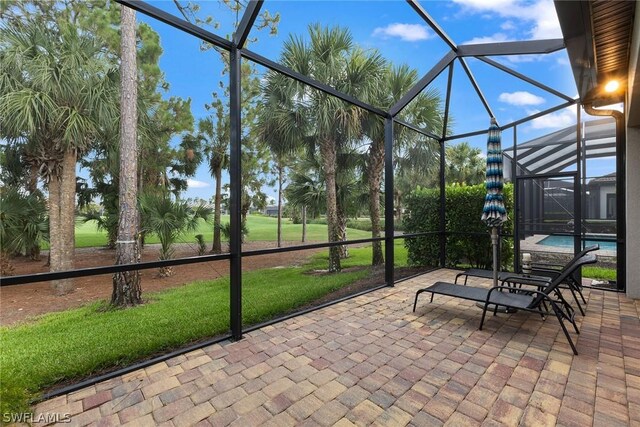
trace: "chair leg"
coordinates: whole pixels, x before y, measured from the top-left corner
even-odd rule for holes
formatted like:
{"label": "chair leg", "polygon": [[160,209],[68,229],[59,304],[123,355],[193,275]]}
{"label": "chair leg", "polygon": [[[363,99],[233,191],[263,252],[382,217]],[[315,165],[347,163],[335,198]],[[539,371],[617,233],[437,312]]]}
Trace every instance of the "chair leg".
{"label": "chair leg", "polygon": [[479,328],[479,330],[482,330],[486,315],[486,314],[488,307],[488,303],[485,303],[483,310],[483,311]]}
{"label": "chair leg", "polygon": [[413,308],[413,312],[417,311],[416,310],[417,303],[418,297],[423,291],[424,290],[418,290],[416,293]]}
{"label": "chair leg", "polygon": [[564,323],[562,315],[558,308],[553,304],[552,303],[552,307],[560,324],[564,334],[568,341],[571,347],[574,354],[574,355],[578,355],[577,349],[576,348]]}
{"label": "chair leg", "polygon": [[464,272],[460,273],[458,273],[455,277],[454,284],[457,284],[457,281],[460,276],[464,275]]}
{"label": "chair leg", "polygon": [[582,306],[579,301],[573,286],[572,284],[569,284],[569,288],[576,303],[583,317],[585,316],[585,312]]}
{"label": "chair leg", "polygon": [[580,288],[579,286],[577,289],[577,290],[584,304],[587,304],[587,302],[583,294],[581,289]]}
{"label": "chair leg", "polygon": [[582,292],[582,287],[581,283],[574,277],[572,276],[568,278],[570,283],[571,281],[574,286],[574,289],[578,292],[582,300],[583,304],[587,304],[587,302]]}

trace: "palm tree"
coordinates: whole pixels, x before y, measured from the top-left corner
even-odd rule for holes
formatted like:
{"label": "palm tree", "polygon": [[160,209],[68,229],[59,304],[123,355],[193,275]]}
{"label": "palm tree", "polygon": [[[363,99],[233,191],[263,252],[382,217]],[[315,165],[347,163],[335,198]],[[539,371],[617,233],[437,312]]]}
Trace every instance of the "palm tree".
{"label": "palm tree", "polygon": [[284,176],[286,167],[286,161],[292,157],[296,152],[300,152],[304,144],[304,136],[299,133],[297,139],[295,129],[287,128],[292,125],[299,128],[304,125],[302,117],[298,116],[293,100],[286,91],[280,90],[287,83],[285,75],[272,72],[265,81],[261,89],[264,96],[260,108],[257,125],[259,141],[268,146],[274,161],[277,174],[278,192],[277,237],[277,248],[282,246],[282,207]]}
{"label": "palm tree", "polygon": [[209,164],[210,173],[214,179],[215,183],[213,235],[212,253],[222,253],[221,240],[221,213],[222,191],[222,171],[228,168],[229,164],[229,131],[228,120],[224,105],[219,99],[211,105],[215,113],[215,118],[211,116],[200,120],[198,124],[199,135],[203,139],[205,148],[204,150]]}
{"label": "palm tree", "polygon": [[447,183],[456,183],[460,185],[474,185],[484,182],[485,176],[486,161],[482,156],[482,151],[478,148],[471,147],[467,141],[461,143],[447,146],[445,155],[446,167],[445,176]]}
{"label": "palm tree", "polygon": [[10,275],[14,271],[11,262],[11,257],[15,254],[23,254],[36,261],[39,257],[40,244],[48,239],[48,223],[46,215],[47,210],[45,201],[40,193],[27,194],[15,188],[3,187],[0,190],[0,275]]}
{"label": "palm tree", "polygon": [[[141,198],[140,203],[143,221],[143,230],[148,233],[152,233],[159,237],[161,246],[159,260],[167,260],[172,258],[174,251],[173,246],[182,233],[195,231],[198,227],[200,219],[209,223],[212,213],[211,209],[202,204],[194,208],[189,207],[186,201],[173,201],[168,194],[146,194]],[[167,277],[173,274],[172,267],[162,267],[159,271],[159,277]]]}
{"label": "palm tree", "polygon": [[[380,237],[381,231],[380,219],[381,215],[380,198],[384,167],[385,140],[384,135],[384,122],[381,117],[371,114],[366,117],[365,126],[365,133],[371,141],[367,154],[367,162],[366,175],[369,195],[368,199],[373,238]],[[378,88],[370,102],[387,110],[412,87],[416,84],[418,78],[417,71],[404,64],[396,67],[389,67],[385,70],[383,83]],[[426,91],[417,96],[401,113],[401,118],[419,126],[435,132],[441,126],[442,116],[439,108],[441,100],[436,91]],[[420,143],[405,127],[396,128],[396,137],[394,143],[396,154],[405,152]],[[384,259],[381,242],[377,241],[372,244],[372,266],[384,264]]]}
{"label": "palm tree", "polygon": [[291,207],[301,209],[302,235],[301,240],[304,244],[306,240],[306,236],[307,214],[315,218],[320,215],[326,204],[324,185],[320,177],[319,165],[315,162],[305,159],[295,165],[289,175],[289,183],[284,191],[288,202]]}
{"label": "palm tree", "polygon": [[[326,183],[326,211],[329,243],[340,241],[340,229],[338,221],[338,204],[336,188],[337,158],[343,147],[361,136],[364,111],[323,92],[309,88],[291,79],[285,79],[280,87],[273,89],[282,92],[273,98],[282,103],[281,109],[269,104],[264,113],[279,115],[273,120],[281,122],[280,142],[289,146],[296,146],[302,140],[317,146],[322,162],[322,167]],[[292,36],[285,42],[280,62],[296,71],[332,86],[338,90],[362,99],[369,99],[369,93],[379,84],[379,76],[385,62],[377,51],[365,51],[355,46],[350,31],[339,27],[324,28],[319,25],[310,25],[309,30],[310,41],[306,42],[302,37]],[[341,268],[339,247],[331,247],[329,253],[329,272],[338,272]],[[274,73],[270,73],[266,79],[273,79]]]}
{"label": "palm tree", "polygon": [[[26,19],[0,29],[0,61],[3,65],[0,69],[0,136],[9,140],[23,139],[27,141],[32,163],[36,164],[48,187],[50,232],[50,271],[72,270],[74,263],[74,222],[76,186],[76,161],[100,136],[103,130],[113,126],[117,113],[116,88],[117,74],[101,45],[90,32],[81,31],[66,21],[45,29],[35,20]],[[55,294],[64,294],[73,290],[73,281],[67,279],[52,282]]]}
{"label": "palm tree", "polygon": [[[121,49],[120,82],[121,86],[120,103],[121,115],[120,119],[119,176],[119,211],[118,230],[116,244],[116,264],[133,264],[138,262],[139,254],[137,191],[138,187],[137,176],[138,163],[137,132],[138,119],[137,108],[138,98],[137,94],[136,39],[136,24],[135,11],[125,6],[121,6]],[[111,304],[120,307],[137,305],[142,303],[140,280],[140,272],[136,270],[114,273],[113,278],[113,288]]]}

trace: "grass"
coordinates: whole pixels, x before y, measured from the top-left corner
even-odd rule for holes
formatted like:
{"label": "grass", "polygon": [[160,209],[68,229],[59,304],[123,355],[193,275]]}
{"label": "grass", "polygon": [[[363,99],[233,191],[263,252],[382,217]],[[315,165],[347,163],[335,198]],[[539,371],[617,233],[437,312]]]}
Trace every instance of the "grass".
{"label": "grass", "polygon": [[[211,281],[199,281],[176,288],[146,295],[148,302],[144,305],[123,310],[110,309],[102,302],[90,304],[77,309],[48,314],[23,325],[0,328],[0,341],[2,348],[0,355],[0,377],[1,413],[23,411],[28,397],[63,381],[77,380],[98,372],[130,364],[135,361],[208,337],[225,334],[229,331],[229,278],[222,278]],[[257,324],[310,303],[325,295],[366,277],[370,272],[369,268],[353,269],[337,274],[309,274],[311,270],[326,269],[328,254],[327,250],[312,256],[306,265],[258,270],[243,273],[243,325]],[[372,247],[350,248],[350,257],[342,262],[344,268],[370,265]],[[407,254],[402,241],[398,240],[395,245],[397,265],[406,265]]]}
{"label": "grass", "polygon": [[[259,215],[248,215],[247,220],[248,234],[247,241],[277,241],[277,218]],[[76,223],[76,248],[105,246],[107,242],[106,233],[97,230],[95,222],[91,221],[84,223],[80,222]],[[202,221],[196,231],[183,234],[177,241],[181,243],[195,243],[195,235],[202,234],[209,246],[212,242],[213,226]],[[284,240],[294,241],[301,239],[302,225],[293,223],[290,219],[284,217],[282,229]],[[307,240],[312,241],[327,241],[327,226],[323,224],[307,224]],[[370,232],[354,229],[348,229],[348,238],[352,240],[372,237]],[[146,239],[146,243],[159,243],[158,237],[149,234]],[[229,221],[229,216],[222,216],[222,224]]]}
{"label": "grass", "polygon": [[616,269],[600,267],[590,266],[586,266],[582,267],[582,276],[586,278],[614,281],[617,279],[617,273]]}

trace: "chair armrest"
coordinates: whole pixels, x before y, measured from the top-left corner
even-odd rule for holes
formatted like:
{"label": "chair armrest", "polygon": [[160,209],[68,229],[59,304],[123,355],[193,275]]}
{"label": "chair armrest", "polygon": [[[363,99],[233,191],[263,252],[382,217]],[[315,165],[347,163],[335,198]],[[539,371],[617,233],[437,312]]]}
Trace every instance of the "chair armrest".
{"label": "chair armrest", "polygon": [[538,267],[532,267],[532,273],[534,273],[544,275],[551,275],[550,279],[553,279],[559,276],[561,272],[560,270]]}
{"label": "chair armrest", "polygon": [[[535,286],[535,283],[539,283],[541,285],[545,285],[549,284],[552,280],[551,278],[544,279],[515,274],[511,275],[505,277],[501,279],[503,283],[512,281],[512,282],[526,285],[530,284]],[[525,280],[531,282],[536,282],[533,284],[524,282],[520,282],[517,280]]]}
{"label": "chair armrest", "polygon": [[538,267],[543,268],[561,269],[565,267],[565,265],[552,263],[536,262],[532,263],[531,262],[532,268]]}
{"label": "chair armrest", "polygon": [[[514,291],[514,288],[513,288],[509,286],[497,286],[490,288],[488,294],[487,292],[487,297],[485,301],[486,303],[490,303],[490,296],[492,292],[496,290],[500,290],[504,289],[510,291]],[[541,292],[525,289],[516,289],[517,290],[524,293],[539,293]]]}

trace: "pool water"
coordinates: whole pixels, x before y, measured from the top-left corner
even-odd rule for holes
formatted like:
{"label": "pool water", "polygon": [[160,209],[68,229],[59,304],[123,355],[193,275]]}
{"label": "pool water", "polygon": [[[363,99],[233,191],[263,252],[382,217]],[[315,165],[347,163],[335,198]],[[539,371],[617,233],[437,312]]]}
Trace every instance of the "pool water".
{"label": "pool water", "polygon": [[[571,236],[551,235],[539,241],[537,244],[548,246],[560,247],[567,248],[573,248],[574,244],[574,238]],[[585,247],[593,245],[598,244],[601,250],[616,251],[617,247],[616,242],[586,239],[582,242],[584,242]]]}

